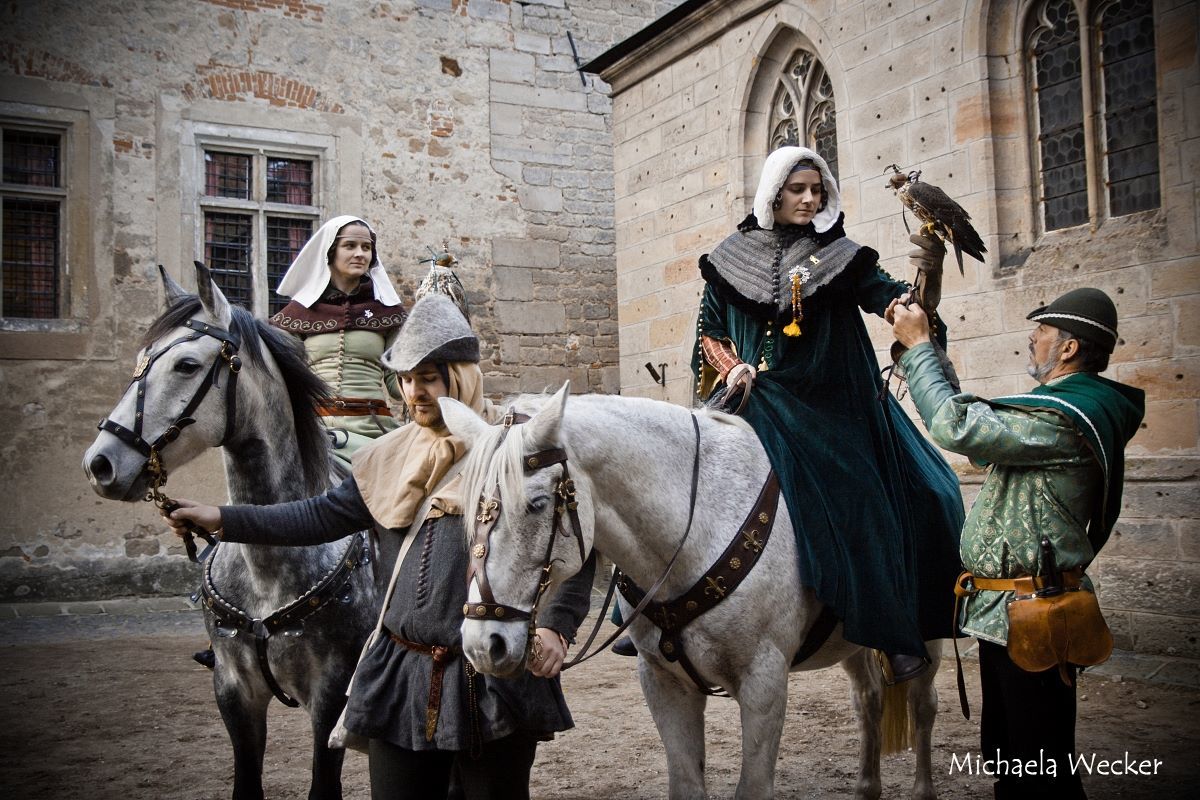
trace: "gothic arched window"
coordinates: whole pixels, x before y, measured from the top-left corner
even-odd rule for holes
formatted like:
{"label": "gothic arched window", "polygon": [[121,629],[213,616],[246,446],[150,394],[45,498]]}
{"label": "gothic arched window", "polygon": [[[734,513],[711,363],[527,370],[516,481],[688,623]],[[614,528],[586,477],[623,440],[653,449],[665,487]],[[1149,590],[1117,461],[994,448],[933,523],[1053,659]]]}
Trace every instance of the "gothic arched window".
{"label": "gothic arched window", "polygon": [[771,108],[769,151],[785,145],[803,145],[816,151],[827,161],[834,176],[838,175],[837,155],[836,112],[832,85],[820,60],[811,51],[801,48],[795,52],[778,78]]}
{"label": "gothic arched window", "polygon": [[1150,0],[1082,0],[1083,26],[1074,0],[1041,0],[1031,13],[1027,41],[1032,119],[1035,126],[1040,215],[1045,231],[1082,225],[1092,218],[1121,215],[1159,207],[1156,83],[1153,16]]}

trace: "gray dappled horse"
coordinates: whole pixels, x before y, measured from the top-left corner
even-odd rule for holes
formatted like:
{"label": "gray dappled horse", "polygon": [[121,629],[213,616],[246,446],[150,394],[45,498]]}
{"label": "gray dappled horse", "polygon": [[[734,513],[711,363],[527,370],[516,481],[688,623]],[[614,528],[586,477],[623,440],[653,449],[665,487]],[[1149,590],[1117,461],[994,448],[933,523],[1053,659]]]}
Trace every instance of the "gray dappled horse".
{"label": "gray dappled horse", "polygon": [[[161,445],[162,466],[170,473],[212,447],[223,447],[230,502],[237,504],[272,504],[317,495],[330,484],[328,439],[314,410],[314,401],[327,393],[324,383],[308,368],[298,342],[227,302],[202,264],[195,265],[200,297],[187,294],[163,272],[168,309],[147,331],[134,382],[105,421],[115,431],[140,431],[151,442],[174,424],[179,430]],[[313,734],[311,800],[340,799],[343,750],[328,748],[328,738],[345,703],[345,690],[378,608],[378,590],[370,568],[353,569],[334,597],[322,597],[300,624],[284,623],[264,639],[262,621],[307,593],[335,570],[360,540],[354,537],[318,547],[271,547],[222,542],[214,553],[209,572],[214,593],[241,613],[219,615],[206,605],[205,621],[217,658],[213,677],[216,700],[234,750],[234,800],[263,798],[262,771],[266,739],[266,713],[274,692],[266,677],[310,714]],[[135,502],[144,498],[151,482],[146,454],[104,428],[84,456],[84,467],[95,491],[107,499]],[[241,368],[236,377],[225,367],[232,357],[223,336],[234,341]],[[180,420],[180,413],[208,382],[212,382],[198,405]],[[144,390],[140,426],[136,420],[139,390]],[[259,666],[258,646],[267,658],[268,671]],[[245,622],[242,630],[229,620]]]}
{"label": "gray dappled horse", "polygon": [[[471,583],[468,609],[500,608],[504,616],[531,611],[552,536],[563,540],[553,545],[551,587],[580,569],[580,552],[565,521],[557,534],[551,528],[563,466],[540,467],[555,457],[544,452],[565,448],[585,549],[597,548],[643,589],[653,586],[678,547],[688,524],[694,454],[699,446],[699,477],[691,532],[657,598],[676,598],[700,579],[735,537],[766,480],[770,465],[755,433],[740,418],[697,412],[698,446],[689,410],[660,401],[604,395],[570,397],[565,386],[554,397],[517,398],[514,409],[533,418],[508,430],[486,424],[466,406],[449,399],[440,400],[448,427],[470,445],[463,477],[466,498],[494,497],[499,486],[499,506],[481,505],[479,518],[492,525],[490,541],[471,545],[483,564],[494,600],[482,600],[478,579]],[[852,792],[858,798],[878,798],[881,792],[880,771],[881,730],[911,707],[917,768],[911,796],[925,800],[936,796],[931,775],[931,736],[938,700],[933,682],[937,664],[920,677],[886,691],[873,652],[843,640],[840,623],[816,653],[794,669],[791,662],[822,607],[811,590],[800,587],[794,536],[783,502],[758,561],[719,605],[695,618],[683,631],[681,642],[697,672],[707,684],[723,687],[739,703],[742,729],[742,763],[736,798],[771,798],[778,748],[785,716],[789,672],[841,664],[851,678],[853,701],[861,722],[860,774]],[[643,615],[633,620],[629,631],[638,647],[640,684],[666,750],[670,798],[704,797],[704,716],[706,697],[675,661],[667,661],[660,651],[658,629]],[[464,653],[481,673],[504,675],[520,670],[527,656],[527,621],[468,618],[462,625]]]}

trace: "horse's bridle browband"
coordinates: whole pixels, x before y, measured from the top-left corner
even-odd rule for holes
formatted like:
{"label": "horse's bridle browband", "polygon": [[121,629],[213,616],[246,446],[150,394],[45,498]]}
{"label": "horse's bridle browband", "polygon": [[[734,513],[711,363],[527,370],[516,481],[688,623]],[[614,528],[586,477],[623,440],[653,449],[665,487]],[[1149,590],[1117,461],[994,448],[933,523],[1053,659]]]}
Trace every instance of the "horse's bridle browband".
{"label": "horse's bridle browband", "polygon": [[[161,454],[166,445],[178,438],[184,428],[196,421],[189,416],[199,407],[211,387],[219,385],[219,378],[223,365],[230,370],[230,379],[226,394],[226,425],[220,444],[224,443],[231,437],[236,417],[236,380],[241,368],[241,360],[237,353],[241,343],[233,332],[193,319],[187,319],[182,325],[194,332],[179,337],[155,353],[142,354],[129,386],[136,386],[135,416],[132,430],[105,417],[97,425],[98,429],[109,432],[147,458],[142,469],[150,474],[151,486],[144,499],[169,512],[179,506],[159,490],[167,482],[167,472],[162,466]],[[186,406],[171,424],[154,441],[149,441],[142,430],[148,374],[153,363],[177,345],[197,340],[205,336],[220,340],[222,345],[207,374]],[[191,561],[202,561],[216,544],[213,536],[193,525],[183,541]],[[202,536],[209,545],[204,552],[198,556],[190,532]]]}

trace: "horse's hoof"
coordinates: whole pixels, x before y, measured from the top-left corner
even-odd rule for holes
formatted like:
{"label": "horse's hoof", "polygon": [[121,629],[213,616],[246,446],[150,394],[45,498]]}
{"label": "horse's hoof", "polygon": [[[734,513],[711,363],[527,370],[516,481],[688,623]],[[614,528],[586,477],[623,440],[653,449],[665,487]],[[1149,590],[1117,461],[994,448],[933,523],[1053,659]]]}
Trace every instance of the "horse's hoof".
{"label": "horse's hoof", "polygon": [[211,670],[215,668],[215,653],[211,647],[204,650],[195,652],[192,657],[194,661]]}

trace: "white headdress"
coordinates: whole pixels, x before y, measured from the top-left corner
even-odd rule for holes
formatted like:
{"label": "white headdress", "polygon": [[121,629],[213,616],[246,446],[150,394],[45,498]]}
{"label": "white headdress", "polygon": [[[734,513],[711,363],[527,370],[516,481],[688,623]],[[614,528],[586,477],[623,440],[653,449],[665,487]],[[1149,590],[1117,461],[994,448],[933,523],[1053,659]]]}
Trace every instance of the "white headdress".
{"label": "white headdress", "polygon": [[837,183],[824,159],[811,149],[795,146],[786,146],[773,151],[765,161],[755,197],[753,208],[754,214],[760,227],[766,230],[773,229],[775,222],[773,204],[775,199],[795,165],[802,160],[811,160],[818,168],[824,185],[827,201],[825,207],[814,216],[812,223],[817,232],[823,233],[835,224],[841,212],[840,195]]}
{"label": "white headdress", "polygon": [[[303,247],[280,282],[276,292],[280,296],[288,297],[306,307],[311,307],[325,291],[331,278],[327,253],[333,245],[339,230],[350,223],[362,224],[371,231],[373,240],[377,238],[373,229],[362,219],[354,216],[342,215],[333,218],[324,223]],[[373,283],[374,297],[385,306],[401,305],[401,301],[394,288],[380,260],[376,250],[368,273]]]}

